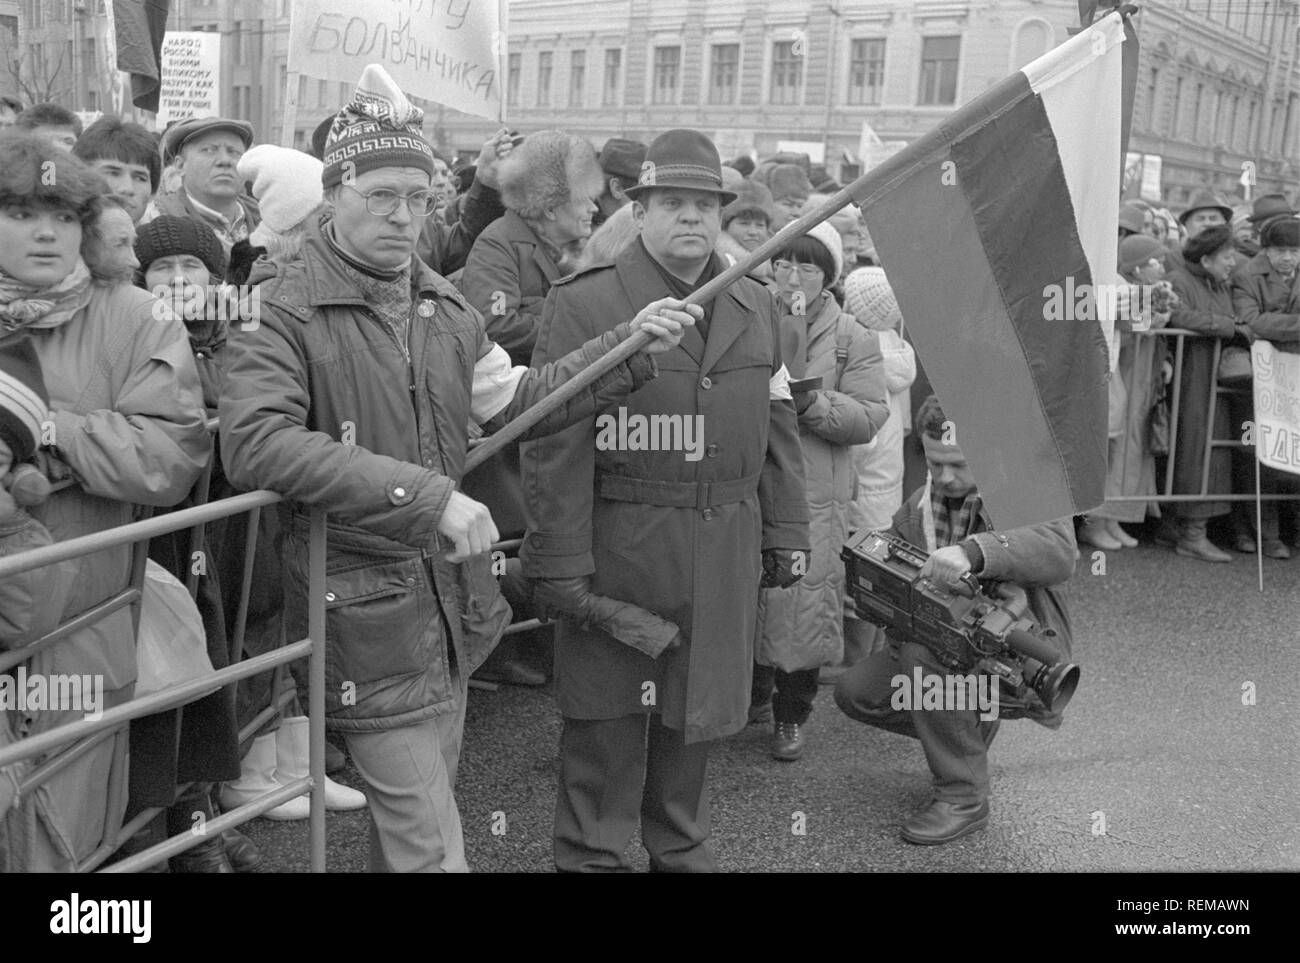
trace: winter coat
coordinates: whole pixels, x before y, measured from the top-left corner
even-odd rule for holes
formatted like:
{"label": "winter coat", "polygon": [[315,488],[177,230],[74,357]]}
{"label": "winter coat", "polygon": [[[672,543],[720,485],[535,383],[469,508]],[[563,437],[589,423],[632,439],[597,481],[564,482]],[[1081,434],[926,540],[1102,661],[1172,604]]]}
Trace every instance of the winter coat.
{"label": "winter coat", "polygon": [[[654,711],[691,743],[733,734],[746,724],[753,661],[762,549],[808,549],[808,513],[794,407],[785,389],[775,300],[759,282],[743,277],[715,299],[707,345],[696,328],[688,329],[679,347],[657,356],[661,377],[626,400],[625,417],[682,416],[682,424],[702,424],[701,457],[691,461],[683,451],[632,450],[629,443],[598,450],[594,420],[520,448],[532,524],[521,550],[524,575],[533,578],[591,577],[592,592],[641,606],[679,626],[683,643],[654,660],[604,634],[561,617],[556,630],[555,672],[560,713],[574,719],[608,719]],[[612,264],[598,266],[556,284],[548,297],[534,363],[551,360],[670,292],[642,244],[634,242]]]}
{"label": "winter coat", "polygon": [[484,317],[489,337],[507,351],[513,363],[523,365],[530,364],[546,296],[551,286],[563,273],[548,244],[516,212],[508,211],[480,234],[469,254],[459,285],[464,298]]}
{"label": "winter coat", "polygon": [[[313,505],[328,510],[326,689],[327,723],[334,730],[373,731],[414,724],[453,708],[465,679],[494,646],[510,617],[485,553],[457,565],[442,558],[453,546],[436,531],[443,511],[462,476],[470,417],[494,430],[603,354],[631,331],[624,325],[543,371],[511,372],[505,354],[486,338],[482,318],[447,281],[415,260],[409,345],[402,345],[364,299],[354,279],[322,236],[325,221],[310,225],[300,256],[261,284],[262,322],[253,331],[231,330],[221,406],[221,446],[228,476],[238,488],[275,490],[286,496],[293,514],[286,537],[286,635],[295,640],[307,634],[308,512]],[[654,364],[640,352],[533,429],[542,434],[586,417],[653,376]]]}
{"label": "winter coat", "polygon": [[[43,505],[28,509],[57,542],[131,523],[137,505],[172,506],[188,493],[212,450],[204,424],[200,386],[182,322],[155,317],[156,300],[146,292],[128,285],[94,286],[89,304],[60,327],[31,332],[49,394],[55,433],[54,455],[45,465],[53,481],[72,476],[76,483],[53,493]],[[36,790],[32,805],[13,813],[5,825],[12,856],[27,869],[69,869],[119,830],[125,804],[121,766],[126,765],[126,730],[100,744]],[[31,657],[28,673],[103,675],[104,709],[130,700],[136,677],[135,631],[130,608],[123,608]],[[60,615],[64,621],[126,589],[130,580],[131,546],[123,546],[76,559],[72,589]],[[20,734],[33,735],[83,717],[79,711],[34,713],[20,725]]]}
{"label": "winter coat", "polygon": [[[512,210],[486,228],[474,243],[458,285],[466,300],[484,317],[488,337],[507,351],[514,365],[530,365],[543,304],[551,284],[564,274],[546,243]],[[475,469],[464,479],[464,493],[488,506],[503,538],[519,538],[527,526],[517,447],[512,445]]]}
{"label": "winter coat", "polygon": [[839,555],[848,535],[848,517],[855,481],[852,446],[869,443],[889,417],[885,374],[877,336],[841,310],[833,298],[825,296],[811,319],[787,314],[781,318],[783,333],[793,331],[799,342],[795,351],[785,351],[790,342],[783,338],[783,356],[792,379],[821,377],[827,387],[818,391],[816,399],[798,418],[809,509],[811,553],[803,580],[786,589],[770,589],[760,592],[758,664],[775,666],[788,672],[839,663],[843,655],[844,565]]}
{"label": "winter coat", "polygon": [[910,388],[916,377],[916,362],[913,348],[897,331],[886,329],[878,333],[889,400],[889,416],[874,438],[867,445],[854,445],[853,456],[858,488],[849,508],[849,528],[853,531],[885,528],[903,500],[904,438],[911,421]]}
{"label": "winter coat", "polygon": [[260,210],[256,200],[240,193],[235,200],[243,210],[245,217],[242,230],[237,235],[232,235],[226,227],[202,214],[194,205],[187,191],[182,187],[173,193],[156,195],[154,201],[158,214],[193,218],[208,225],[221,243],[228,258],[235,243],[246,238],[261,221]]}
{"label": "winter coat", "polygon": [[[1202,491],[1202,475],[1208,427],[1208,407],[1217,384],[1217,373],[1213,362],[1215,338],[1227,343],[1237,331],[1229,284],[1213,279],[1199,264],[1184,264],[1171,272],[1168,278],[1181,301],[1171,314],[1168,327],[1191,330],[1198,335],[1185,338],[1176,437],[1176,451],[1172,494],[1193,494]],[[1211,458],[1207,492],[1231,492],[1230,449],[1217,448]],[[1173,511],[1182,519],[1204,519],[1229,513],[1229,502],[1204,501],[1176,503]],[[1219,440],[1231,437],[1229,412],[1225,398],[1216,402],[1213,436]]]}
{"label": "winter coat", "polygon": [[1232,278],[1232,303],[1238,319],[1249,327],[1255,335],[1273,342],[1282,350],[1300,353],[1300,271],[1295,272],[1290,279],[1283,278],[1273,268],[1266,255],[1260,252],[1236,270]]}
{"label": "winter coat", "polygon": [[458,196],[459,216],[451,225],[434,214],[426,218],[416,249],[416,256],[438,274],[448,278],[464,267],[468,256],[477,238],[487,226],[503,215],[504,211],[497,191],[476,180],[465,194]]}
{"label": "winter coat", "polygon": [[[1030,611],[1041,629],[1054,631],[1061,661],[1068,661],[1072,650],[1072,635],[1067,607],[1067,581],[1072,577],[1077,547],[1072,520],[1068,518],[996,533],[986,514],[981,512],[972,537],[983,553],[983,566],[977,575],[981,582],[1011,582],[1025,589]],[[924,513],[928,513],[929,489],[925,485],[912,494],[895,515],[890,531],[926,552],[926,527]],[[1027,717],[1049,728],[1059,728],[1062,713],[1048,711],[1034,695],[1003,689],[1000,693],[999,713],[1002,719]]]}

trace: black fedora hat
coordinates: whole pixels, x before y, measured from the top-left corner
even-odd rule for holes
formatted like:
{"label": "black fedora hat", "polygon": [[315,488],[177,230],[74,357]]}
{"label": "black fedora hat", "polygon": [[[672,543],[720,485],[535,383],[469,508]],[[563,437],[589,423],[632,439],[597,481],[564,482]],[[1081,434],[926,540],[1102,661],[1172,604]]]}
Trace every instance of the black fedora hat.
{"label": "black fedora hat", "polygon": [[628,196],[636,200],[644,192],[653,188],[666,187],[706,191],[719,195],[720,204],[725,206],[735,199],[736,195],[723,187],[720,157],[714,144],[701,132],[688,129],[675,129],[663,133],[652,142],[647,151],[637,183],[625,191]]}
{"label": "black fedora hat", "polygon": [[1257,224],[1277,216],[1297,215],[1297,211],[1286,199],[1282,193],[1261,195],[1254,201],[1252,214],[1246,220]]}

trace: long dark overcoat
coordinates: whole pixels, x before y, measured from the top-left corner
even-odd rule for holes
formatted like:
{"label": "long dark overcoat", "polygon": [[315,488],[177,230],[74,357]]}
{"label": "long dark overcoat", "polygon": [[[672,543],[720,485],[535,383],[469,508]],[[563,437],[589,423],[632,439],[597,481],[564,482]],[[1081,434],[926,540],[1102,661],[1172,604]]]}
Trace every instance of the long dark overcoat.
{"label": "long dark overcoat", "polygon": [[[762,549],[808,549],[808,511],[795,411],[791,401],[774,398],[784,377],[775,300],[760,283],[745,277],[716,298],[707,344],[693,328],[677,348],[656,356],[660,377],[626,399],[628,425],[639,415],[702,416],[703,437],[698,461],[679,450],[632,450],[632,436],[620,450],[598,450],[596,419],[520,448],[532,526],[521,553],[529,577],[592,575],[592,591],[642,606],[678,624],[685,637],[682,646],[653,659],[601,633],[561,619],[556,636],[556,677],[560,711],[572,719],[608,719],[638,712],[662,712],[663,723],[696,742],[735,733],[746,723],[754,649]],[[641,244],[633,242],[614,264],[597,267],[554,285],[546,303],[534,364],[542,363],[634,316],[648,302],[668,295],[667,286]]]}

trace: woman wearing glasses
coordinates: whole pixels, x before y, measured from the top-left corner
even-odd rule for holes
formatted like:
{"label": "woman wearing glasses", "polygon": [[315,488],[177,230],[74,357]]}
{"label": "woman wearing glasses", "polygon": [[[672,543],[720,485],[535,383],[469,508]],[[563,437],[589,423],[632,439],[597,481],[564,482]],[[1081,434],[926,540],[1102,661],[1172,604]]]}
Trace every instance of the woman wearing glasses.
{"label": "woman wearing glasses", "polygon": [[[838,555],[847,536],[848,508],[853,496],[855,474],[851,446],[870,442],[889,415],[884,367],[877,336],[843,311],[829,290],[843,272],[841,236],[829,222],[823,222],[776,254],[773,260],[774,280],[783,311],[781,323],[782,357],[791,377],[804,457],[812,549],[805,578],[788,589],[770,589],[760,592],[760,631],[751,699],[750,722],[775,722],[771,753],[776,760],[793,761],[801,756],[805,740],[801,729],[811,712],[820,666],[839,664],[843,651],[844,566]],[[820,379],[810,390],[795,391],[806,379]]]}

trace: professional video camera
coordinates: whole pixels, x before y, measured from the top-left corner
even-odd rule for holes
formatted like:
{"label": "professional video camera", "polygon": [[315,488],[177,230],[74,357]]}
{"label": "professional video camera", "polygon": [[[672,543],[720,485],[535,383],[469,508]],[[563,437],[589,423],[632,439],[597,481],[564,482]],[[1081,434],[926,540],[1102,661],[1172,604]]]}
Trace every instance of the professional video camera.
{"label": "professional video camera", "polygon": [[848,589],[860,617],[890,630],[897,638],[918,643],[930,650],[944,667],[966,674],[977,667],[1014,687],[1029,686],[1049,711],[1062,711],[1073,695],[1081,673],[1076,665],[1060,661],[1051,629],[1039,629],[1028,609],[1028,600],[1023,589],[1005,582],[997,586],[998,598],[985,593],[976,577],[969,573],[962,580],[970,595],[956,593],[919,574],[929,554],[897,536],[877,531],[864,531],[851,538],[841,553],[847,565]]}

